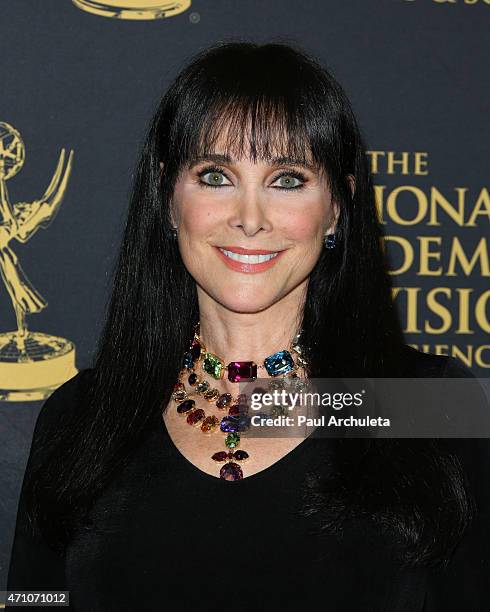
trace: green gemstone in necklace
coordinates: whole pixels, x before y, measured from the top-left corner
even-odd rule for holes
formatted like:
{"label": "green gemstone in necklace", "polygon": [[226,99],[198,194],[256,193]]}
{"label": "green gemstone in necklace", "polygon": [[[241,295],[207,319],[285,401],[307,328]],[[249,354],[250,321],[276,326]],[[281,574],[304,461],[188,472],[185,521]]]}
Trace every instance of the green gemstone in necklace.
{"label": "green gemstone in necklace", "polygon": [[232,432],[226,436],[225,441],[225,446],[228,448],[232,449],[236,448],[239,444],[240,440],[240,436],[238,433]]}
{"label": "green gemstone in necklace", "polygon": [[210,352],[206,352],[202,365],[203,370],[216,379],[222,379],[225,368],[225,363],[216,355]]}

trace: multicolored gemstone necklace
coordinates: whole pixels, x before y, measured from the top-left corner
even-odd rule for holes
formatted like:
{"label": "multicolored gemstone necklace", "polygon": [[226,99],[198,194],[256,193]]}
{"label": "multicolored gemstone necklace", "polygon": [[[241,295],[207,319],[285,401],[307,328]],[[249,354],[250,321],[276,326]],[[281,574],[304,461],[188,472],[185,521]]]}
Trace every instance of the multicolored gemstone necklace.
{"label": "multicolored gemstone necklace", "polygon": [[[216,388],[212,388],[204,373],[208,374],[216,380],[223,379],[226,371],[228,380],[232,382],[251,382],[257,379],[257,369],[265,368],[270,377],[294,379],[300,389],[303,381],[298,377],[297,371],[301,366],[306,371],[307,363],[303,356],[299,342],[300,334],[296,335],[288,350],[279,351],[269,356],[259,365],[252,361],[234,361],[225,366],[224,361],[215,354],[208,352],[199,334],[200,326],[199,321],[195,327],[193,340],[183,358],[183,366],[173,390],[172,398],[177,402],[177,413],[182,416],[186,416],[186,422],[195,427],[199,426],[203,433],[209,434],[219,430],[226,434],[224,443],[227,449],[214,453],[211,458],[218,463],[224,463],[220,470],[220,478],[230,481],[243,479],[243,472],[240,465],[250,457],[246,451],[238,449],[240,442],[240,432],[248,428],[249,422],[247,398],[246,394],[233,395],[229,393],[222,393]],[[221,410],[226,410],[228,414],[220,419],[213,415],[207,416],[202,408],[198,408],[191,395],[201,396],[209,402],[213,402]],[[268,388],[278,388],[279,381],[271,380]],[[189,392],[184,382],[185,377],[193,390]],[[201,375],[196,372],[200,367]]]}

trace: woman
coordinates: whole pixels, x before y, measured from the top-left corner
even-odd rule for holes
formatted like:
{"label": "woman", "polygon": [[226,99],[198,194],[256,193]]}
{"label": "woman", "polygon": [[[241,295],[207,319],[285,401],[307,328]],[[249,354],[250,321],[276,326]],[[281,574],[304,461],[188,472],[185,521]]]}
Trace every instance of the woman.
{"label": "woman", "polygon": [[[303,52],[288,45],[227,42],[202,51],[183,69],[164,96],[150,126],[140,158],[106,323],[94,365],[60,387],[46,402],[38,418],[20,501],[7,588],[69,590],[74,610],[206,609],[223,604],[238,609],[297,609],[323,601],[331,610],[462,610],[475,610],[488,596],[486,566],[477,547],[484,532],[476,523],[468,533],[475,494],[484,489],[465,473],[464,461],[480,461],[474,441],[461,447],[461,456],[437,440],[326,439],[307,437],[250,437],[240,442],[235,420],[244,417],[236,380],[317,377],[473,376],[453,358],[424,354],[405,346],[393,301],[363,142],[348,100],[334,77]],[[464,592],[462,580],[472,579],[471,592]]]}

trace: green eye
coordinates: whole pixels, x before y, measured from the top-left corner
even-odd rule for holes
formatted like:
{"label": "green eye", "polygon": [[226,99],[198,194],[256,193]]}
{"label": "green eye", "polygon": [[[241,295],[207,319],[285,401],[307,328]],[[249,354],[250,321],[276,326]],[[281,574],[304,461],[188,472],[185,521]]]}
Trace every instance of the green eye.
{"label": "green eye", "polygon": [[276,176],[275,182],[279,181],[283,184],[274,188],[288,191],[295,190],[303,188],[305,184],[307,179],[302,173],[294,171],[290,171],[288,172],[284,172],[277,177]]}
{"label": "green eye", "polygon": [[198,173],[198,177],[202,180],[199,181],[200,186],[205,187],[215,188],[219,188],[223,186],[227,186],[227,183],[223,183],[223,179],[227,178],[224,172],[221,168],[213,166],[209,166],[204,168]]}
{"label": "green eye", "polygon": [[214,186],[215,185],[221,185],[223,181],[223,175],[220,173],[215,172],[211,172],[204,175],[205,176],[209,176],[209,184]]}
{"label": "green eye", "polygon": [[293,181],[297,181],[299,182],[297,178],[294,177],[289,175],[283,175],[278,179],[282,184],[282,188],[295,188],[299,185],[293,183],[295,182]]}

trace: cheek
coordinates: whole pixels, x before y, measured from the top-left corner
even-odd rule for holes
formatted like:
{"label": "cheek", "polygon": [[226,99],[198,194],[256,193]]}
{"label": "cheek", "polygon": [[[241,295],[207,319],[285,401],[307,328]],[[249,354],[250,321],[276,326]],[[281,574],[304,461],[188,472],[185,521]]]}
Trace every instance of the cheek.
{"label": "cheek", "polygon": [[311,241],[317,239],[319,234],[322,230],[322,215],[315,211],[310,211],[306,213],[302,211],[297,213],[292,212],[282,215],[277,225],[279,227],[282,234],[298,243]]}
{"label": "cheek", "polygon": [[222,220],[219,214],[219,210],[215,203],[208,202],[203,197],[198,203],[190,201],[182,203],[181,212],[181,222],[183,227],[191,240],[205,236],[212,232]]}
{"label": "cheek", "polygon": [[279,214],[275,217],[275,224],[285,236],[299,244],[304,243],[306,247],[311,248],[313,242],[321,241],[331,206],[331,196],[329,192],[316,189],[301,196],[299,200],[292,206],[284,206]]}

